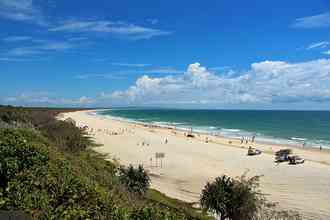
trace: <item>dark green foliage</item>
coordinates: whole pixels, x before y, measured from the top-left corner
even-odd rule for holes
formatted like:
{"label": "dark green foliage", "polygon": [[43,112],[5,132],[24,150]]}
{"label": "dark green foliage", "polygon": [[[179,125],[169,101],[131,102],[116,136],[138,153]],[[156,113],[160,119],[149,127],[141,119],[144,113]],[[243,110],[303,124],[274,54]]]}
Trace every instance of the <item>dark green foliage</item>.
{"label": "dark green foliage", "polygon": [[43,143],[36,144],[30,140],[36,138],[37,138],[34,134],[28,131],[16,130],[7,130],[0,130],[0,188],[4,189],[7,185],[9,180],[13,178],[21,172],[25,170],[31,169],[35,166],[38,167],[42,167],[47,163],[48,159],[47,149]]}
{"label": "dark green foliage", "polygon": [[[95,145],[80,129],[69,123],[58,121],[54,118],[56,114],[64,110],[12,108],[14,107],[0,107],[0,122],[9,125],[10,129],[0,129],[0,210],[23,211],[29,214],[35,219],[121,219],[125,220],[136,219],[200,219],[191,216],[192,211],[183,211],[173,205],[169,206],[166,201],[170,199],[163,195],[153,199],[145,198],[144,194],[148,189],[150,181],[148,175],[142,167],[135,169],[131,167],[118,169],[114,163],[106,160],[106,155],[99,154],[89,148]],[[189,210],[189,204],[184,207]],[[121,175],[117,176],[119,170]]]}
{"label": "dark green foliage", "polygon": [[93,216],[110,216],[113,208],[108,193],[96,190],[96,185],[87,183],[73,172],[72,168],[69,162],[61,157],[61,153],[52,152],[51,158],[46,150],[48,148],[40,142],[32,142],[29,139],[31,132],[15,130],[2,130],[0,133],[1,146],[0,151],[1,159],[0,164],[2,181],[0,201],[0,209],[7,209],[11,210],[16,209],[24,210],[31,213],[34,217],[44,219],[64,219],[72,216],[84,218],[90,218]]}
{"label": "dark green foliage", "polygon": [[258,184],[258,177],[254,177],[246,180],[245,175],[239,179],[234,179],[224,175],[223,176],[216,178],[214,182],[210,183],[207,183],[205,187],[202,192],[201,199],[201,204],[204,209],[215,213],[220,216],[221,219],[226,219],[239,220],[244,219],[248,220],[252,219],[256,214],[263,199],[263,198],[257,190]]}
{"label": "dark green foliage", "polygon": [[0,107],[0,121],[9,125],[15,125],[16,127],[31,128],[38,130],[59,148],[64,151],[67,151],[71,153],[75,153],[84,150],[89,146],[93,145],[89,137],[85,136],[87,135],[77,127],[70,123],[65,122],[56,120],[55,115],[62,111],[59,109],[52,109],[54,110],[40,108],[36,108],[28,109],[24,108],[6,107]]}
{"label": "dark green foliage", "polygon": [[56,146],[65,151],[72,152],[78,152],[86,149],[87,147],[92,145],[92,144],[89,138],[83,134],[81,130],[73,125],[69,123],[62,121],[53,121],[41,126],[41,129],[44,135],[50,140],[54,143],[56,144]]}
{"label": "dark green foliage", "polygon": [[131,220],[149,220],[162,219],[171,220],[182,219],[186,219],[184,215],[179,213],[179,211],[177,214],[172,211],[169,209],[159,209],[159,207],[147,206],[140,208],[133,211],[129,218]]}
{"label": "dark green foliage", "polygon": [[121,183],[122,183],[126,186],[129,191],[136,194],[140,196],[144,195],[148,189],[150,184],[150,179],[147,173],[144,169],[142,165],[139,165],[137,169],[135,169],[131,164],[128,168],[122,167],[119,170],[119,175]]}
{"label": "dark green foliage", "polygon": [[302,220],[301,216],[297,212],[282,210],[278,210],[276,204],[267,202],[263,194],[262,195],[258,189],[259,185],[259,176],[255,176],[251,178],[247,178],[243,174],[240,178],[234,179],[225,175],[216,178],[214,182],[206,184],[205,188],[202,191],[201,199],[200,200],[202,208],[206,211],[211,212],[219,216],[221,220],[279,220]]}
{"label": "dark green foliage", "polygon": [[67,155],[67,156],[71,162],[73,168],[76,173],[81,174],[79,175],[87,180],[85,181],[96,182],[109,190],[112,190],[115,185],[119,183],[117,176],[115,175],[117,171],[117,167],[111,162],[106,159],[106,155],[102,155],[92,150],[86,150],[81,152],[78,154],[71,154]]}
{"label": "dark green foliage", "polygon": [[1,107],[0,105],[0,120],[9,124],[16,122],[27,123],[29,123],[31,119],[30,120],[30,116],[27,111],[26,111],[22,108],[16,108],[8,106]]}

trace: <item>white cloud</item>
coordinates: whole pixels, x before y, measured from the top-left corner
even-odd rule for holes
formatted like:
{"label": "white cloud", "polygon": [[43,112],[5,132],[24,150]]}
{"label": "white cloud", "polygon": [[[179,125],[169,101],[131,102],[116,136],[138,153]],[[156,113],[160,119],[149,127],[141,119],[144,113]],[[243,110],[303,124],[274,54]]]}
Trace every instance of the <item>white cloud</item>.
{"label": "white cloud", "polygon": [[129,63],[124,63],[112,62],[111,65],[116,66],[132,67],[144,67],[151,66],[151,64],[145,64],[141,63],[143,64]]}
{"label": "white cloud", "polygon": [[9,20],[20,21],[35,23],[39,25],[46,25],[46,23],[41,12],[35,5],[33,0],[0,0],[0,17],[4,18]]}
{"label": "white cloud", "polygon": [[42,106],[50,105],[69,106],[73,105],[80,106],[86,105],[94,103],[94,100],[85,96],[75,99],[67,99],[54,97],[54,94],[53,94],[46,92],[30,92],[26,93],[23,93],[17,96],[9,97],[4,99],[5,103],[10,104],[31,105],[44,105]]}
{"label": "white cloud", "polygon": [[316,49],[323,49],[328,47],[329,45],[330,47],[330,42],[326,41],[324,41],[320,42],[314,43],[308,46],[307,49],[307,50]]}
{"label": "white cloud", "polygon": [[159,67],[155,68],[149,69],[142,71],[144,74],[181,74],[185,71],[174,69],[176,68],[168,67]]}
{"label": "white cloud", "polygon": [[53,50],[57,51],[62,50],[66,50],[71,48],[74,47],[73,44],[66,42],[49,42],[45,44],[38,47],[42,50]]}
{"label": "white cloud", "polygon": [[73,38],[69,38],[68,41],[84,41],[89,39],[86,37],[71,37]]}
{"label": "white cloud", "polygon": [[323,52],[323,54],[328,55],[330,55],[330,50]]}
{"label": "white cloud", "polygon": [[137,79],[136,84],[123,91],[118,91],[108,94],[104,93],[101,95],[102,99],[111,101],[113,103],[142,105],[157,104],[164,104],[173,105],[187,103],[194,104],[211,105],[219,107],[230,104],[259,104],[313,102],[325,102],[330,101],[330,59],[321,59],[312,61],[300,63],[290,63],[279,61],[266,61],[252,64],[250,70],[240,74],[225,74],[216,75],[209,71],[198,63],[190,64],[184,74],[175,76],[153,77],[145,75]]}
{"label": "white cloud", "polygon": [[15,42],[24,41],[31,40],[32,38],[28,36],[9,36],[11,37],[7,37],[3,39],[3,41],[8,42]]}
{"label": "white cloud", "polygon": [[213,67],[209,68],[209,70],[220,71],[227,70],[231,68],[230,66],[215,66],[217,67]]}
{"label": "white cloud", "polygon": [[71,100],[71,102],[82,105],[90,104],[94,102],[92,99],[85,96],[80,97],[78,100]]}
{"label": "white cloud", "polygon": [[79,74],[81,75],[77,75],[76,78],[79,79],[83,80],[88,79],[103,79],[120,80],[127,79],[127,77],[123,75],[113,74]]}
{"label": "white cloud", "polygon": [[156,36],[168,35],[172,33],[171,32],[150,28],[140,26],[133,24],[129,24],[121,22],[115,22],[103,20],[95,21],[88,21],[70,20],[64,22],[60,25],[56,27],[50,28],[49,31],[58,32],[71,32],[82,33],[86,32],[88,33],[92,32],[97,33],[108,33],[120,37],[134,40],[145,39],[149,39]]}
{"label": "white cloud", "polygon": [[299,18],[296,19],[292,26],[296,28],[319,28],[330,27],[330,12],[326,12],[326,13],[319,14],[317,15]]}
{"label": "white cloud", "polygon": [[25,56],[41,54],[46,52],[50,52],[63,51],[73,48],[74,46],[73,44],[66,42],[59,42],[45,41],[41,41],[41,42],[35,45],[31,46],[18,47],[10,49],[6,54],[8,56],[15,56],[13,57],[21,56]]}
{"label": "white cloud", "polygon": [[[89,74],[80,74],[75,76],[75,78],[83,80],[88,79],[100,79],[119,80],[123,80],[129,78],[128,75],[133,74],[135,74],[141,72],[145,74],[181,74],[185,71],[180,71],[173,68],[167,67],[158,67],[158,68],[139,70],[131,70],[133,69],[122,70],[110,73]],[[140,67],[149,66],[146,64],[122,64],[123,66],[128,67]]]}
{"label": "white cloud", "polygon": [[[244,72],[233,74],[225,72],[219,74],[215,74],[211,72],[206,68],[197,63],[190,64],[187,69],[183,74],[175,75],[166,75],[162,77],[152,77],[145,75],[138,78],[134,84],[125,90],[121,90],[108,93],[102,93],[93,99],[85,96],[75,99],[69,99],[57,98],[53,94],[43,93],[26,93],[13,97],[9,97],[5,101],[10,104],[49,105],[99,106],[112,105],[159,105],[174,106],[178,107],[183,106],[202,106],[219,108],[231,106],[259,106],[257,107],[278,105],[287,107],[307,103],[311,106],[320,106],[330,102],[330,59],[320,59],[311,61],[299,63],[291,63],[280,61],[265,61],[252,64],[250,69]],[[81,79],[92,77],[97,77],[102,78],[111,77],[110,74],[91,74],[87,75],[81,75]]]}
{"label": "white cloud", "polygon": [[14,48],[8,51],[7,55],[12,56],[21,56],[34,55],[42,53],[43,52],[38,49],[33,47],[16,47],[18,48]]}
{"label": "white cloud", "polygon": [[0,62],[19,62],[24,61],[28,61],[30,60],[22,59],[13,58],[5,57],[0,57]]}

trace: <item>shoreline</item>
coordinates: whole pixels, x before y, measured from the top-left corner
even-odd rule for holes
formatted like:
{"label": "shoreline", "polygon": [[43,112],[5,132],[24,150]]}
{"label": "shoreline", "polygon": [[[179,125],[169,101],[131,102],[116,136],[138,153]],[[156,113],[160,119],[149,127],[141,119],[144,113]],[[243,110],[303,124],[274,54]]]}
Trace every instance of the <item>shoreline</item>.
{"label": "shoreline", "polygon": [[[330,148],[322,148],[322,150],[316,147],[312,147],[306,146],[305,148],[301,146],[294,144],[288,144],[284,143],[282,144],[263,141],[258,140],[251,142],[240,144],[240,138],[228,137],[221,135],[216,135],[206,132],[193,131],[193,134],[197,134],[196,139],[203,142],[208,137],[208,142],[218,144],[229,146],[231,147],[242,148],[247,150],[249,146],[260,149],[264,153],[274,155],[277,150],[288,148],[294,150],[294,152],[302,153],[302,156],[307,160],[324,164],[330,166],[330,160],[323,160],[312,158],[308,155],[308,152],[311,152],[319,154],[325,154],[330,157]],[[103,115],[97,114],[98,111],[106,111],[112,109],[104,109],[102,110],[88,110],[89,114],[93,112],[96,114],[90,114],[93,116],[105,118],[123,123],[129,124],[133,124],[148,129],[161,129],[166,130],[173,131],[179,134],[183,135],[188,132],[188,129],[186,130],[170,126],[164,126],[146,122],[142,122],[113,116],[109,115]]]}
{"label": "shoreline", "polygon": [[[239,140],[243,137],[252,138],[250,137],[255,136],[257,144],[280,146],[285,146],[289,148],[306,149],[306,150],[313,149],[320,150],[320,146],[322,146],[322,150],[326,151],[330,153],[330,145],[321,144],[314,141],[311,141],[302,137],[296,137],[286,138],[266,136],[255,132],[241,130],[232,128],[234,129],[221,128],[224,130],[235,130],[243,132],[242,134],[233,135],[227,134],[229,135],[221,134],[221,130],[208,131],[206,130],[200,130],[200,128],[188,127],[183,127],[177,126],[173,123],[164,121],[165,122],[145,122],[137,120],[122,117],[118,117],[110,115],[95,114],[98,116],[103,117],[107,117],[111,119],[127,123],[131,123],[144,126],[146,125],[152,127],[169,129],[173,129],[182,132],[188,132],[192,128],[194,129],[193,133],[202,135],[206,135],[220,138],[229,140]],[[102,110],[94,110],[96,112],[108,111],[112,109],[104,109]],[[304,143],[306,144],[304,148]],[[248,133],[250,134],[243,134]]]}
{"label": "shoreline", "polygon": [[[197,135],[193,138],[184,137],[184,132],[162,127],[150,127],[128,122],[119,121],[100,115],[90,114],[91,111],[81,111],[63,114],[63,116],[73,118],[79,126],[86,125],[94,130],[92,137],[102,146],[94,149],[99,152],[109,154],[112,159],[116,158],[120,164],[126,165],[131,164],[143,164],[149,172],[152,179],[152,187],[171,197],[190,202],[198,202],[200,193],[207,181],[212,181],[215,177],[226,174],[232,177],[240,176],[248,171],[247,176],[262,175],[260,184],[262,192],[266,194],[270,201],[279,203],[280,208],[299,211],[307,219],[330,219],[330,205],[328,199],[330,195],[330,155],[329,151],[313,149],[302,149],[294,148],[294,154],[298,154],[308,160],[304,164],[292,166],[285,163],[275,164],[272,152],[285,147],[281,146],[257,143],[252,146],[264,151],[261,155],[250,157],[246,156],[248,145],[240,146],[240,140],[232,140],[231,144],[227,143],[230,139],[201,134]],[[163,167],[156,166],[154,156],[156,152],[164,152],[166,156],[163,162]],[[110,131],[118,131],[117,135],[111,135]],[[164,144],[164,138],[168,138],[168,144]],[[209,142],[205,143],[205,137],[209,137]]]}

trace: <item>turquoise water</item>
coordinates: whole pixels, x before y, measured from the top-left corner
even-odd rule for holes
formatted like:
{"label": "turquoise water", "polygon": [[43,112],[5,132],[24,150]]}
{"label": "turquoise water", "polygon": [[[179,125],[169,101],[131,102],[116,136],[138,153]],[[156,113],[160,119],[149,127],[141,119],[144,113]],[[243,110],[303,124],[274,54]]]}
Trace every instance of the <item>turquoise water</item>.
{"label": "turquoise water", "polygon": [[302,146],[305,142],[305,146],[318,147],[321,145],[325,148],[330,148],[330,111],[277,111],[245,110],[189,110],[167,109],[115,109],[113,110],[100,111],[98,114],[111,116],[126,120],[144,123],[150,123],[162,126],[174,126],[179,129],[188,129],[193,128],[194,131],[201,132],[205,132],[230,137],[239,138],[243,136],[256,136],[256,140],[273,143],[293,144]]}

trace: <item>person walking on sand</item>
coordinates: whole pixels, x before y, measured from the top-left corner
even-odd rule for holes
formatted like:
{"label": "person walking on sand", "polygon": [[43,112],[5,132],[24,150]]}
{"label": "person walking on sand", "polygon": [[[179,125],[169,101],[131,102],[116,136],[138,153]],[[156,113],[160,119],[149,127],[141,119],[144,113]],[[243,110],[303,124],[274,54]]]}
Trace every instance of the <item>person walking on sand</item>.
{"label": "person walking on sand", "polygon": [[169,143],[168,142],[168,139],[166,137],[165,139],[165,144]]}

